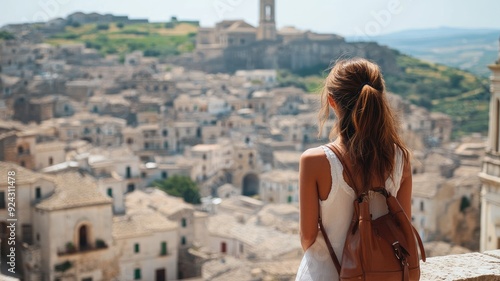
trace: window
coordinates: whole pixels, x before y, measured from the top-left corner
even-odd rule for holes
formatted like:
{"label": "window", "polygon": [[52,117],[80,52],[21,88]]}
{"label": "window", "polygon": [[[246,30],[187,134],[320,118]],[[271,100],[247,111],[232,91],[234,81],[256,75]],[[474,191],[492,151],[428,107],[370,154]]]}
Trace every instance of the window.
{"label": "window", "polygon": [[187,242],[185,236],[182,236],[181,239],[181,245],[186,245]]}
{"label": "window", "polygon": [[22,224],[22,237],[23,242],[29,244],[33,244],[33,236],[32,225],[30,224]]}
{"label": "window", "polygon": [[49,157],[49,161],[48,159],[49,165],[53,165],[53,158],[51,157]]}
{"label": "window", "polygon": [[221,253],[226,253],[227,251],[227,244],[224,242],[222,242],[221,245]]}
{"label": "window", "polygon": [[167,243],[165,242],[161,242],[161,251],[160,255],[164,256],[168,254],[167,247]]}
{"label": "window", "polygon": [[92,278],[90,277],[86,278],[83,278],[82,281],[92,281]]}
{"label": "window", "polygon": [[422,200],[420,203],[420,211],[424,211],[424,203]]}
{"label": "window", "polygon": [[18,149],[18,154],[23,154],[24,152],[24,148],[21,146],[19,146]]}
{"label": "window", "polygon": [[243,253],[244,251],[244,245],[242,244],[239,245],[240,251],[240,253]]}
{"label": "window", "polygon": [[41,197],[41,189],[40,187],[36,187],[35,192],[35,197],[36,199],[40,199]]}
{"label": "window", "polygon": [[288,196],[288,203],[291,203],[292,201],[292,196]]}
{"label": "window", "polygon": [[168,136],[168,131],[167,130],[163,130],[162,134],[164,137]]}
{"label": "window", "polygon": [[139,253],[140,251],[140,245],[137,243],[135,243],[134,246],[134,253]]}
{"label": "window", "polygon": [[25,167],[25,161],[21,161],[20,164],[20,166]]}
{"label": "window", "polygon": [[137,268],[134,270],[134,280],[140,280],[141,278],[141,269]]}
{"label": "window", "polygon": [[128,184],[127,188],[127,192],[133,192],[135,189],[135,185],[133,184]]}
{"label": "window", "polygon": [[131,178],[131,169],[128,165],[126,168],[126,178]]}
{"label": "window", "polygon": [[168,149],[169,148],[169,144],[168,141],[165,141],[164,144],[164,149]]}
{"label": "window", "polygon": [[187,225],[187,220],[184,218],[182,218],[181,223],[181,224],[184,229]]}
{"label": "window", "polygon": [[162,179],[167,179],[167,172],[166,171],[162,171]]}
{"label": "window", "polygon": [[113,192],[112,188],[108,188],[107,190],[107,194],[109,197],[113,197]]}

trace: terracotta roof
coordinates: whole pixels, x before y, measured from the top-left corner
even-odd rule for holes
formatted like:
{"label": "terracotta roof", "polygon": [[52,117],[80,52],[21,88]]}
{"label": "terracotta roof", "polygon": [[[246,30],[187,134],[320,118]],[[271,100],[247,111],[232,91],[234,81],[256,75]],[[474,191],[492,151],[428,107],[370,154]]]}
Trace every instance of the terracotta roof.
{"label": "terracotta roof", "polygon": [[0,169],[3,173],[0,173],[0,185],[6,185],[8,181],[8,176],[7,171],[15,171],[15,177],[14,175],[16,185],[30,184],[36,182],[37,180],[44,179],[50,181],[54,180],[52,176],[41,174],[25,168],[13,163],[5,162],[0,162]]}
{"label": "terracotta roof", "polygon": [[155,188],[151,188],[146,192],[137,190],[133,192],[126,195],[125,202],[127,213],[136,213],[146,207],[156,211],[161,214],[167,216],[173,215],[181,211],[186,210],[194,211],[194,207],[190,204],[185,203],[183,199],[171,196],[162,191]]}
{"label": "terracotta roof", "polygon": [[265,260],[271,260],[278,257],[295,250],[299,251],[301,247],[299,240],[295,234],[286,234],[269,227],[265,227],[249,223],[242,223],[238,222],[234,215],[224,214],[221,214],[210,217],[208,220],[208,232],[212,235],[235,239],[243,243],[247,246],[247,251],[252,253],[258,258]]}
{"label": "terracotta roof", "polygon": [[177,229],[178,225],[177,222],[170,221],[163,216],[152,210],[144,208],[142,210],[129,212],[124,216],[114,217],[113,220],[112,234],[115,239],[121,239],[139,236],[148,236],[156,232],[163,232]]}
{"label": "terracotta roof", "polygon": [[69,172],[65,173],[59,174],[54,177],[56,185],[55,193],[50,197],[35,206],[36,208],[44,210],[58,210],[106,204],[112,205],[112,199],[106,196],[99,191],[96,184],[96,180],[91,176],[82,174],[78,172]]}

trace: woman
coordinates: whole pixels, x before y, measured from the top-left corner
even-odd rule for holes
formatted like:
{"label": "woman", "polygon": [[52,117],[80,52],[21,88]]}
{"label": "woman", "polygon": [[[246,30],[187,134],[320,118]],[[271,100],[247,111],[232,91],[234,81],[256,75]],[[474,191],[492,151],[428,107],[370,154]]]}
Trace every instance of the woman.
{"label": "woman", "polygon": [[[318,218],[320,214],[328,237],[340,262],[347,230],[353,214],[353,203],[356,193],[350,186],[362,187],[370,196],[370,210],[374,220],[388,212],[384,197],[378,193],[368,191],[377,187],[383,186],[397,198],[407,215],[411,218],[411,195],[412,189],[411,168],[409,162],[409,153],[398,134],[398,126],[386,97],[384,81],[379,66],[364,59],[356,58],[338,62],[327,76],[321,98],[320,121],[320,132],[332,109],[337,117],[336,131],[338,136],[334,143],[341,152],[343,161],[353,175],[355,183],[350,182],[343,170],[343,166],[332,150],[324,145],[306,150],[302,155],[300,161],[300,230],[302,247],[305,252],[295,280],[305,281],[338,280],[338,273],[331,259],[322,234],[318,230]],[[332,131],[330,137],[336,133]]]}

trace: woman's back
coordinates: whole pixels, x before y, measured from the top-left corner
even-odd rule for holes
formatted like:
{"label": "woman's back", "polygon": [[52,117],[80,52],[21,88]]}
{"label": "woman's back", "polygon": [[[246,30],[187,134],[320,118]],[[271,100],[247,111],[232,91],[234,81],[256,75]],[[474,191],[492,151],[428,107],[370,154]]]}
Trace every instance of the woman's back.
{"label": "woman's back", "polygon": [[[340,262],[342,259],[342,253],[347,232],[353,213],[353,203],[356,197],[354,190],[348,185],[343,176],[343,166],[333,151],[325,145],[318,147],[324,151],[324,156],[328,160],[331,177],[331,186],[327,198],[324,200],[319,199],[320,213],[326,232]],[[321,232],[318,232],[318,236],[313,244],[305,253],[298,271],[296,279],[303,281],[338,280],[338,274],[331,259]],[[400,182],[403,175],[404,162],[401,150],[397,149],[395,157],[395,168],[392,177],[387,178],[385,184],[386,189],[392,194],[397,195],[400,186]],[[374,219],[380,217],[388,212],[384,197],[378,193],[374,192],[370,192],[370,210]]]}
{"label": "woman's back", "polygon": [[[370,210],[374,219],[388,212],[382,195],[368,191],[383,186],[395,196],[407,216],[411,218],[411,172],[409,152],[399,134],[398,122],[388,101],[381,71],[377,65],[364,59],[356,58],[338,61],[325,80],[325,84],[321,96],[321,105],[319,113],[319,138],[323,130],[323,126],[330,117],[330,110],[334,111],[336,118],[335,126],[330,132],[329,139],[337,138],[337,147],[344,163],[353,176],[349,185],[357,187],[355,192],[345,181],[341,162],[329,148],[325,146],[309,149],[303,153],[300,160],[299,173],[300,232],[302,246],[306,253],[298,274],[297,280],[334,280],[338,278],[337,272],[318,227],[321,218],[339,261],[352,216],[356,194],[363,198],[365,194],[371,194]],[[326,175],[331,172],[331,179]]]}

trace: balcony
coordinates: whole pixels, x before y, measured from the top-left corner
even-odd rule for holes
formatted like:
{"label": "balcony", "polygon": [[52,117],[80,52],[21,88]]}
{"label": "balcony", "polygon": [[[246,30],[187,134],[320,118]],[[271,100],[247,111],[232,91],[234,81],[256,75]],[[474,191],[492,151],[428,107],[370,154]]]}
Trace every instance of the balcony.
{"label": "balcony", "polygon": [[97,239],[95,245],[88,245],[84,247],[82,247],[78,249],[70,242],[67,243],[64,251],[58,251],[58,256],[62,256],[78,254],[82,254],[108,248],[108,246],[104,241]]}

